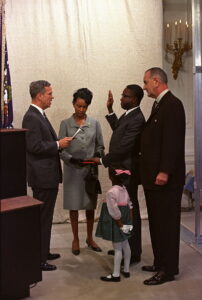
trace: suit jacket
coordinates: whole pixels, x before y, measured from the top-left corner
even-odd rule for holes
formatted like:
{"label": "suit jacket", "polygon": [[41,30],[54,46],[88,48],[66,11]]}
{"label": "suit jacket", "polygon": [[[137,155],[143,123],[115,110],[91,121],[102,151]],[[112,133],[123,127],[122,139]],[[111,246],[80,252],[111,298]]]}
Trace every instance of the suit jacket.
{"label": "suit jacket", "polygon": [[134,170],[137,165],[139,149],[140,145],[140,133],[145,123],[145,119],[139,107],[124,116],[122,116],[118,119],[116,115],[117,114],[107,115],[106,118],[110,125],[113,131],[109,146],[109,153],[105,155],[102,159],[102,161],[105,167],[112,165],[119,167],[123,167],[132,170]]}
{"label": "suit jacket", "polygon": [[[167,189],[180,187],[184,184],[185,176],[185,114],[182,102],[169,91],[163,96],[155,110],[151,114],[144,127],[141,137],[141,144],[140,167],[141,179],[143,186],[147,189]],[[168,183],[163,186],[156,185],[154,184],[156,176],[160,172],[168,173],[169,177]]]}
{"label": "suit jacket", "polygon": [[57,188],[59,183],[62,182],[62,174],[60,161],[59,157],[59,153],[56,141],[58,140],[55,132],[51,125],[34,106],[30,106],[28,110],[25,114],[23,119],[22,126],[23,128],[27,128],[26,137],[27,163],[27,169],[28,185],[34,188]]}

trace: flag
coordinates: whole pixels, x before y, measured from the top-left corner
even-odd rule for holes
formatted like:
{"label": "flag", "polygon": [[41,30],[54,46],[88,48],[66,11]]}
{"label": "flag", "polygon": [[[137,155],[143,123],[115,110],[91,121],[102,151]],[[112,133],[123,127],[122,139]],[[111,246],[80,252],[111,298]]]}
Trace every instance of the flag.
{"label": "flag", "polygon": [[0,98],[0,128],[12,128],[13,117],[12,96],[11,82],[9,66],[8,59],[8,55],[6,39],[5,34],[5,1],[3,0],[4,1],[0,1]]}
{"label": "flag", "polygon": [[3,128],[13,128],[12,121],[13,123],[13,114],[12,97],[12,93],[11,82],[9,66],[8,59],[7,43],[5,41],[5,51],[4,70],[4,75],[3,88],[3,92],[4,102],[3,100],[4,107],[3,111],[4,115],[3,122]]}
{"label": "flag", "polygon": [[0,128],[2,128],[3,118],[3,23],[4,9],[3,2],[0,2]]}

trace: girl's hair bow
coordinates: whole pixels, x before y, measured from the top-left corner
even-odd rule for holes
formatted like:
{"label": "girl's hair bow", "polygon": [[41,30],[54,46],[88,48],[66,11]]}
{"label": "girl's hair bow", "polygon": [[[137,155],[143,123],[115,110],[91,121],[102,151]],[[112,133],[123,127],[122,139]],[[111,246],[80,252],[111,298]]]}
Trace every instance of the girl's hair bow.
{"label": "girl's hair bow", "polygon": [[116,176],[117,175],[124,174],[131,175],[131,172],[128,170],[115,169]]}

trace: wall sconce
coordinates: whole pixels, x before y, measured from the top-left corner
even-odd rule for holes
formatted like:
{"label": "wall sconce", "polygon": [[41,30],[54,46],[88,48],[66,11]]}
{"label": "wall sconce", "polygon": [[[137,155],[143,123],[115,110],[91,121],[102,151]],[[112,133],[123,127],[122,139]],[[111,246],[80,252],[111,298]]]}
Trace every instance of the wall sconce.
{"label": "wall sconce", "polygon": [[174,58],[173,60],[172,67],[173,78],[176,80],[178,76],[179,71],[182,66],[182,57],[184,53],[192,49],[192,45],[191,28],[187,21],[183,24],[181,20],[178,21],[180,22],[177,21],[169,23],[166,24],[165,33],[165,49],[166,53],[170,53],[173,54]]}

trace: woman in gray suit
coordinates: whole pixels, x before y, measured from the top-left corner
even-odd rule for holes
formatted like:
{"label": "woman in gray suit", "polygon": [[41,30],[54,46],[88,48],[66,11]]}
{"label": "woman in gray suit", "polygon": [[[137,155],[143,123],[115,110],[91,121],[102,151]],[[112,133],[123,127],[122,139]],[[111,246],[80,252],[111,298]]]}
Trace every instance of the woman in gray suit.
{"label": "woman in gray suit", "polygon": [[[60,125],[60,129],[59,134],[60,138],[68,136],[75,136],[69,148],[61,151],[60,156],[64,163],[64,180],[63,184],[64,190],[64,209],[68,209],[70,212],[70,219],[73,233],[72,252],[75,255],[79,255],[80,251],[78,231],[78,210],[86,210],[87,228],[87,236],[86,243],[92,250],[100,252],[101,250],[95,242],[92,236],[94,220],[94,211],[96,207],[98,190],[96,188],[90,191],[86,188],[90,179],[90,187],[93,188],[98,182],[96,179],[97,167],[93,168],[88,165],[81,166],[80,161],[89,157],[93,157],[95,153],[101,155],[104,149],[103,139],[100,125],[98,121],[86,115],[88,107],[91,103],[93,95],[91,91],[86,88],[82,88],[73,93],[73,106],[75,111],[71,117],[62,121]],[[92,179],[92,173],[93,170],[94,175]]]}

